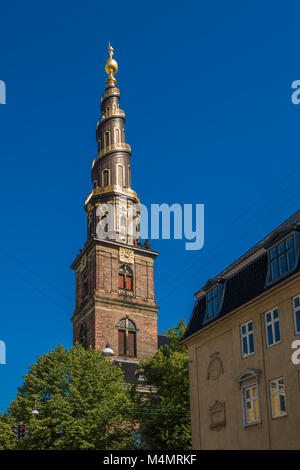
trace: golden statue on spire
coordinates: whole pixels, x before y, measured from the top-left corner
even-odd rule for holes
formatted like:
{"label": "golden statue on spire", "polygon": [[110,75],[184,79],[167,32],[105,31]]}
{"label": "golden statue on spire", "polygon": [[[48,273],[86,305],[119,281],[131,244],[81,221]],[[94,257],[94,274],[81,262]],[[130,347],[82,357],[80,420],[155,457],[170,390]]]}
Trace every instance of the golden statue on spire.
{"label": "golden statue on spire", "polygon": [[108,58],[105,64],[105,69],[106,73],[110,76],[111,79],[117,72],[118,70],[118,65],[117,61],[112,58],[114,54],[114,50],[109,41],[108,53],[109,51],[109,60]]}

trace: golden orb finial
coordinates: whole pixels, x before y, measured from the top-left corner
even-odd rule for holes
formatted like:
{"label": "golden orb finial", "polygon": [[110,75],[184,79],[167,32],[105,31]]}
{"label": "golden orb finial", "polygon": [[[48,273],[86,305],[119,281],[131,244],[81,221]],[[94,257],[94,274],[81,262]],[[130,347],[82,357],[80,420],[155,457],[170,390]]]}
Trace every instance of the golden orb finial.
{"label": "golden orb finial", "polygon": [[109,41],[109,46],[108,50],[109,52],[109,56],[110,56],[105,63],[105,70],[108,75],[112,77],[112,76],[116,74],[118,70],[118,65],[117,61],[112,58],[114,53],[114,50]]}

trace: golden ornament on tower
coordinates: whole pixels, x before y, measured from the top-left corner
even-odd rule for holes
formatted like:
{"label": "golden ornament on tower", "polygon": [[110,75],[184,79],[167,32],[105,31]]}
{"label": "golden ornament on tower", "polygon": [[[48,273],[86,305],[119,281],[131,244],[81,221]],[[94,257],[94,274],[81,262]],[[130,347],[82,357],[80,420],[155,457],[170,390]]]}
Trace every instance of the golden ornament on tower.
{"label": "golden ornament on tower", "polygon": [[118,69],[118,65],[117,61],[113,59],[114,50],[109,41],[109,49],[108,47],[109,55],[110,56],[107,60],[105,64],[105,70],[107,74],[111,77],[117,73]]}

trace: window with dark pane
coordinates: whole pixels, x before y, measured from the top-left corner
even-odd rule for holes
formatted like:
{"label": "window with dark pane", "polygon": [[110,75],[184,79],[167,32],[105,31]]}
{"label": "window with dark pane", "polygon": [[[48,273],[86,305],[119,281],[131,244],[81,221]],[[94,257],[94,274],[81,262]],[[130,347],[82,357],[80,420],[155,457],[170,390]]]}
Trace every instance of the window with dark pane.
{"label": "window with dark pane", "polygon": [[266,336],[267,346],[271,346],[279,342],[280,342],[280,332],[279,313],[277,308],[266,314],[265,315]]}
{"label": "window with dark pane", "polygon": [[125,265],[122,265],[119,269],[119,278],[118,285],[120,289],[125,289],[131,291],[133,290],[133,274],[132,269]]}
{"label": "window with dark pane", "polygon": [[288,238],[280,243],[276,246],[270,250],[269,254],[271,275],[271,280],[275,280],[283,276],[290,271],[295,268],[296,256],[295,243],[295,239],[293,235]]}
{"label": "window with dark pane", "polygon": [[117,326],[118,330],[118,350],[120,355],[125,355],[135,357],[137,353],[136,350],[136,326],[131,320],[126,317],[119,322]]}

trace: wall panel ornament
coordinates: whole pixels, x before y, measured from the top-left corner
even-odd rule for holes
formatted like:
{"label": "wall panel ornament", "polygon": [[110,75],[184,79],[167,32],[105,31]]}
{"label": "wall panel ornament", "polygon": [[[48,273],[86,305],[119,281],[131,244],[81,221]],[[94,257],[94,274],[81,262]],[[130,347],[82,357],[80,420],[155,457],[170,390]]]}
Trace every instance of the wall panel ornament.
{"label": "wall panel ornament", "polygon": [[214,353],[210,356],[210,361],[208,365],[207,378],[207,380],[216,380],[218,379],[220,375],[224,373],[223,363],[221,358],[220,357],[218,352]]}
{"label": "wall panel ornament", "polygon": [[221,402],[217,400],[216,400],[214,404],[209,408],[210,418],[210,426],[211,428],[220,429],[221,427],[226,425],[226,417],[225,406],[225,402]]}

